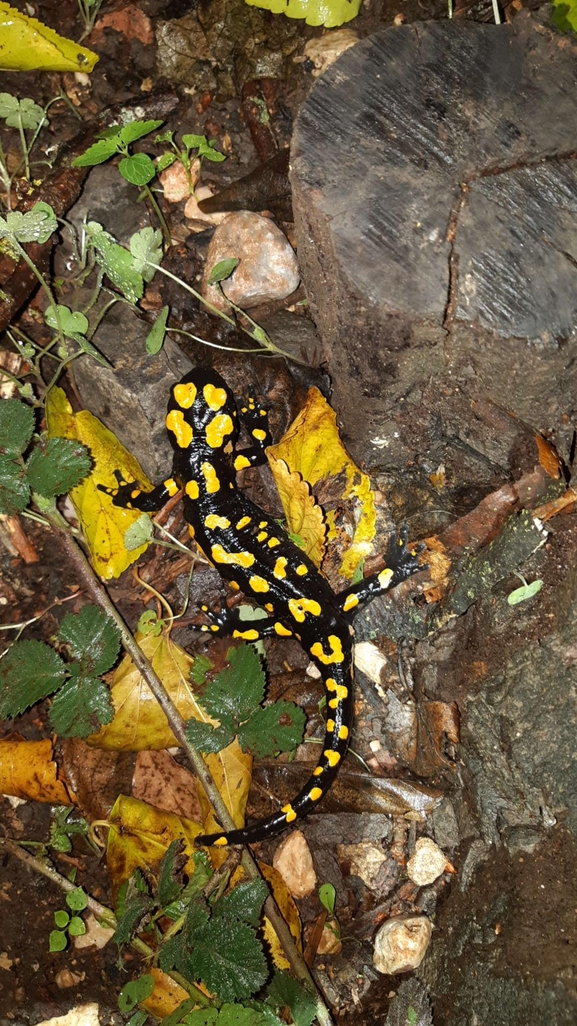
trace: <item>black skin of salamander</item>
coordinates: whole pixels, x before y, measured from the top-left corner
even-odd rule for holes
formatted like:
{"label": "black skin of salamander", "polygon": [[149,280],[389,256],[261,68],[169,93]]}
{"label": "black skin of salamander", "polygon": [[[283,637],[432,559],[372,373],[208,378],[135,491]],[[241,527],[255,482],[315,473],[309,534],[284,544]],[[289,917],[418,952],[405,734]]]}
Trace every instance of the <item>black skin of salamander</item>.
{"label": "black skin of salamander", "polygon": [[246,623],[224,605],[222,614],[209,614],[211,623],[201,629],[251,641],[267,636],[296,637],[319,669],[326,691],[328,716],[322,756],[313,774],[294,800],[274,814],[247,828],[196,837],[200,845],[248,844],[272,837],[313,810],[331,785],[347,750],[353,717],[352,616],[362,604],[420,570],[416,550],[408,551],[406,527],[392,541],[385,570],[336,595],[312,562],[276,523],[236,488],[236,470],[265,461],[264,449],[271,443],[266,413],[250,398],[239,411],[255,446],[234,453],[239,433],[239,413],[231,390],[216,372],[197,368],[172,387],[166,423],[174,454],[172,477],[147,494],[133,484],[119,481],[118,489],[108,490],[116,505],[154,512],[179,489],[183,490],[184,513],[194,540],[223,577],[266,610],[269,619]]}

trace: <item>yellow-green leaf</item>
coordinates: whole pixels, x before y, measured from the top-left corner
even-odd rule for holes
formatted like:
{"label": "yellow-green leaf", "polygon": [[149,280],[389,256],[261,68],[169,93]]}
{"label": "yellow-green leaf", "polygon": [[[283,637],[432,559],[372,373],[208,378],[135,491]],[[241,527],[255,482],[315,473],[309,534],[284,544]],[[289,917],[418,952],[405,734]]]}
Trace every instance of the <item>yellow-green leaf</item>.
{"label": "yellow-green leaf", "polygon": [[38,70],[68,72],[91,72],[99,58],[97,54],[67,38],[63,37],[36,19],[30,17],[11,7],[8,3],[0,2],[0,70]]}
{"label": "yellow-green leaf", "polygon": [[303,17],[308,25],[317,26],[323,25],[328,28],[334,28],[352,20],[359,12],[362,0],[246,0],[247,4],[268,10],[275,14],[281,13],[290,18],[298,19]]}
{"label": "yellow-green leaf", "polygon": [[144,553],[147,544],[127,552],[124,542],[124,534],[142,515],[140,511],[119,508],[113,505],[110,496],[99,490],[98,485],[113,488],[118,486],[114,471],[119,469],[125,480],[137,480],[147,487],[151,486],[135,458],[122,446],[113,433],[87,410],[74,415],[64,392],[58,388],[53,388],[47,397],[46,410],[49,436],[76,439],[82,442],[90,451],[93,462],[93,472],[69,493],[90,551],[94,568],[103,579],[117,577]]}
{"label": "yellow-green leaf", "polygon": [[115,890],[138,868],[147,869],[160,861],[173,840],[182,839],[187,860],[186,870],[190,875],[194,870],[193,855],[195,851],[194,839],[201,831],[200,825],[171,813],[160,810],[128,796],[120,795],[111,811],[109,818],[110,827],[107,845],[107,863]]}

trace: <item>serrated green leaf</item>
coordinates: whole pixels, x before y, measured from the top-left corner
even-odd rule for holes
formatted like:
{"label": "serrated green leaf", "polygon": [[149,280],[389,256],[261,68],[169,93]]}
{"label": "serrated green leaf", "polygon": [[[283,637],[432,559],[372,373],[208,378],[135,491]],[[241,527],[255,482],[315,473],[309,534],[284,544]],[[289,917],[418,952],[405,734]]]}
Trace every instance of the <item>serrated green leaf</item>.
{"label": "serrated green leaf", "polygon": [[5,220],[0,217],[0,237],[11,238],[22,244],[32,242],[45,243],[57,228],[57,222],[52,206],[42,201],[37,201],[30,210],[25,213],[18,211],[12,211],[7,214]]}
{"label": "serrated green leaf", "polygon": [[256,708],[247,721],[238,729],[238,739],[243,751],[248,752],[259,758],[283,752],[293,751],[301,741],[306,723],[306,716],[302,709],[293,703],[280,701],[263,708]]}
{"label": "serrated green leaf", "polygon": [[55,696],[50,707],[49,716],[52,727],[61,737],[86,737],[99,731],[101,726],[111,722],[114,712],[107,685],[99,677],[79,676],[70,678]]}
{"label": "serrated green leaf", "polygon": [[233,724],[229,726],[222,724],[218,727],[191,718],[186,724],[186,736],[191,745],[204,754],[215,754],[227,747],[233,742],[236,735],[236,728]]}
{"label": "serrated green leaf", "polygon": [[147,999],[152,993],[154,989],[154,978],[149,974],[145,974],[136,980],[128,982],[122,989],[118,997],[118,1006],[121,1012],[130,1012],[138,1003]]}
{"label": "serrated green leaf", "polygon": [[198,686],[204,683],[208,673],[213,666],[212,662],[207,656],[201,655],[196,655],[190,671],[190,677],[193,683]]}
{"label": "serrated green leaf", "polygon": [[67,943],[67,935],[65,932],[58,930],[52,930],[49,936],[49,952],[53,953],[65,950]]}
{"label": "serrated green leaf", "polygon": [[226,1001],[241,1000],[260,990],[266,980],[268,972],[262,946],[255,933],[249,926],[237,920],[227,921],[219,918],[213,918],[194,934],[194,944],[186,960],[189,979],[201,979],[210,991],[214,991],[220,999]]}
{"label": "serrated green leaf", "polygon": [[69,308],[60,304],[56,307],[52,306],[47,307],[44,314],[45,320],[49,327],[58,330],[60,320],[60,328],[65,335],[72,338],[76,334],[84,334],[89,326],[88,320],[82,312],[78,311],[73,311]]}
{"label": "serrated green leaf", "polygon": [[113,237],[102,228],[98,223],[90,222],[86,225],[86,234],[88,242],[96,252],[96,259],[110,279],[123,293],[130,302],[135,303],[142,297],[144,290],[143,278],[135,269],[132,255],[115,241]]}
{"label": "serrated green leaf", "polygon": [[92,145],[82,154],[75,158],[72,162],[72,167],[89,167],[98,165],[105,162],[118,152],[118,130],[115,130],[114,135],[110,138],[101,139]]}
{"label": "serrated green leaf", "polygon": [[0,403],[0,452],[8,456],[18,456],[27,448],[33,433],[35,424],[34,412],[31,407],[16,399],[2,399]]}
{"label": "serrated green leaf", "polygon": [[183,888],[182,870],[186,860],[184,854],[184,845],[182,839],[175,839],[169,846],[162,860],[160,867],[157,894],[158,903],[163,907],[174,901]]}
{"label": "serrated green leaf", "polygon": [[30,490],[24,470],[7,457],[0,456],[0,513],[12,516],[24,510],[30,501]]}
{"label": "serrated green leaf", "polygon": [[213,1026],[219,1022],[219,1010],[212,1007],[195,1010],[187,1014],[182,1021],[184,1026]]}
{"label": "serrated green leaf", "polygon": [[211,270],[208,280],[208,285],[213,285],[218,282],[225,280],[231,275],[240,262],[240,258],[227,258],[217,263]]}
{"label": "serrated green leaf", "polygon": [[142,153],[138,153],[123,158],[118,165],[118,169],[123,178],[131,184],[139,186],[144,186],[154,178],[156,174],[156,169],[152,159],[146,154]]}
{"label": "serrated green leaf", "polygon": [[163,345],[166,333],[166,326],[171,307],[167,305],[162,308],[157,317],[152,328],[147,337],[145,343],[146,352],[150,355],[156,355],[161,349]]}
{"label": "serrated green leaf", "polygon": [[272,1011],[261,1004],[257,1007],[254,1005],[248,1007],[234,1003],[226,1003],[221,1008],[217,1022],[217,1026],[286,1026]]}
{"label": "serrated green leaf", "polygon": [[86,932],[86,926],[84,922],[81,918],[77,916],[73,916],[70,921],[68,932],[70,937],[75,937],[84,935]]}
{"label": "serrated green leaf", "polygon": [[54,692],[61,685],[67,674],[66,666],[55,651],[45,644],[35,640],[15,642],[0,661],[0,718],[12,718]]}
{"label": "serrated green leaf", "polygon": [[34,449],[26,465],[29,485],[32,489],[48,499],[67,492],[81,482],[91,470],[92,462],[88,449],[80,442],[70,439],[54,437],[39,445]]}
{"label": "serrated green leaf", "polygon": [[242,882],[217,901],[213,907],[213,919],[220,918],[228,919],[235,918],[257,928],[260,922],[262,907],[269,893],[266,883],[261,878],[248,882]]}
{"label": "serrated green leaf", "polygon": [[203,690],[202,697],[203,706],[210,715],[222,723],[224,718],[230,719],[238,725],[248,719],[253,709],[259,705],[263,699],[265,691],[265,678],[260,658],[251,645],[242,645],[237,648],[230,648],[227,654],[228,665],[207,684]]}
{"label": "serrated green leaf", "polygon": [[129,551],[134,551],[152,540],[154,533],[151,517],[144,512],[125,532],[123,538],[125,548]]}
{"label": "serrated green leaf", "polygon": [[129,247],[133,259],[135,270],[142,275],[146,281],[152,280],[157,269],[149,264],[159,264],[163,254],[161,231],[148,226],[133,234],[130,240]]}
{"label": "serrated green leaf", "polygon": [[159,127],[163,124],[163,120],[149,120],[145,121],[133,121],[123,126],[119,134],[121,141],[128,145],[145,136]]}
{"label": "serrated green leaf", "polygon": [[64,910],[59,910],[54,913],[54,919],[55,923],[58,928],[63,929],[67,926],[70,920],[69,913]]}
{"label": "serrated green leaf", "polygon": [[62,621],[59,631],[59,639],[69,647],[72,658],[76,659],[85,673],[100,675],[108,671],[116,660],[120,647],[120,636],[118,628],[98,606],[90,604],[86,606],[77,614],[68,614]]}
{"label": "serrated green leaf", "polygon": [[86,893],[82,887],[78,886],[66,894],[66,903],[71,910],[76,911],[82,911],[86,909],[88,904],[88,901]]}
{"label": "serrated green leaf", "polygon": [[273,980],[267,989],[267,1002],[277,1009],[288,1008],[296,1026],[311,1026],[316,1016],[317,998],[313,993],[307,990],[286,971],[275,972]]}
{"label": "serrated green leaf", "polygon": [[150,897],[146,894],[134,891],[127,900],[121,912],[117,912],[117,927],[113,939],[118,946],[120,948],[128,944],[136,931],[136,927],[153,906]]}

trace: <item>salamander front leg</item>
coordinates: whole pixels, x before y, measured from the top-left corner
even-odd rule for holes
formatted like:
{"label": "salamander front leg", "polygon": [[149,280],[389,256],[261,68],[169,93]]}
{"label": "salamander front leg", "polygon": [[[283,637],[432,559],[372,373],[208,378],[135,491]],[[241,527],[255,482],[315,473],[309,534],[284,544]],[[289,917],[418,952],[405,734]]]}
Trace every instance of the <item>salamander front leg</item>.
{"label": "salamander front leg", "polygon": [[266,449],[272,442],[268,421],[268,412],[255,400],[253,396],[249,396],[246,401],[239,403],[239,412],[253,443],[252,447],[241,450],[235,458],[234,463],[235,470],[239,471],[250,466],[257,466],[266,463]]}
{"label": "salamander front leg", "polygon": [[210,622],[197,628],[203,631],[222,636],[229,636],[251,642],[268,637],[290,636],[292,632],[268,616],[253,620],[240,619],[240,607],[229,608],[224,604],[219,612],[211,611],[208,606],[201,606],[202,612]]}
{"label": "salamander front leg", "polygon": [[385,568],[377,573],[352,586],[345,591],[340,593],[338,597],[342,604],[342,612],[351,617],[356,613],[361,605],[397,585],[420,570],[427,569],[426,565],[419,564],[418,556],[425,546],[421,544],[408,548],[406,543],[408,538],[408,526],[403,524],[396,536],[391,540]]}
{"label": "salamander front leg", "polygon": [[168,479],[149,492],[144,491],[135,481],[126,481],[119,470],[115,470],[114,474],[118,483],[117,488],[110,488],[99,484],[97,489],[111,497],[113,505],[123,508],[136,509],[145,512],[157,512],[166,503],[168,499],[176,494],[179,489],[178,484],[172,479]]}

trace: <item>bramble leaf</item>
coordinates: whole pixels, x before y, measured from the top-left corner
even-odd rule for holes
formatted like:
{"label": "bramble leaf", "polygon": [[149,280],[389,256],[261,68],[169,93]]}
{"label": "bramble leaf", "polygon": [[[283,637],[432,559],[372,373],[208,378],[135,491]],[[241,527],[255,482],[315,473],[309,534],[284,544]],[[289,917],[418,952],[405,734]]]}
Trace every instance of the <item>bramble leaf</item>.
{"label": "bramble leaf", "polygon": [[87,737],[100,729],[101,725],[111,722],[114,712],[110,699],[109,691],[105,683],[98,677],[73,675],[64,685],[53,699],[49,714],[50,721],[57,734],[68,737]]}
{"label": "bramble leaf", "polygon": [[0,513],[10,516],[14,515],[25,509],[30,500],[30,490],[24,470],[15,463],[8,457],[0,456]]}
{"label": "bramble leaf", "polygon": [[60,687],[67,674],[66,666],[55,651],[43,643],[35,640],[28,640],[14,643],[0,662],[0,718],[9,718],[14,717],[50,694]]}
{"label": "bramble leaf", "polygon": [[263,708],[255,708],[247,722],[241,726],[238,732],[238,738],[241,748],[255,756],[261,758],[281,752],[294,750],[301,741],[306,723],[306,716],[303,710],[293,703],[280,701]]}
{"label": "bramble leaf", "polygon": [[32,490],[48,498],[63,494],[80,483],[91,470],[92,462],[89,452],[82,443],[65,438],[51,438],[34,449],[26,465],[29,484]]}
{"label": "bramble leaf", "polygon": [[5,399],[0,402],[0,452],[8,456],[18,456],[27,448],[33,433],[35,420],[32,408],[19,400],[15,399]]}
{"label": "bramble leaf", "polygon": [[62,642],[69,646],[71,656],[79,662],[84,672],[99,675],[108,671],[116,660],[120,647],[120,639],[119,630],[100,608],[94,605],[87,605],[77,614],[68,614],[60,624],[59,637]]}

